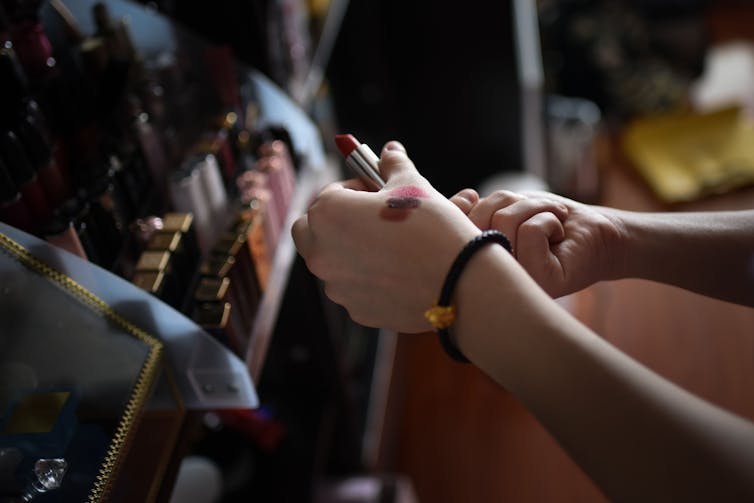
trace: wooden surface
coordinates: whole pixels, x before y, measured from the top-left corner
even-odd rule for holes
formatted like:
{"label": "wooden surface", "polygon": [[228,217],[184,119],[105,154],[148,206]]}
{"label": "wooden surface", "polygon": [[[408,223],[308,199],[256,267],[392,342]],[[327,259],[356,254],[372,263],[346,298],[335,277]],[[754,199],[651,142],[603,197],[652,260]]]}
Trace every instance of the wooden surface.
{"label": "wooden surface", "polygon": [[[515,399],[474,368],[453,363],[440,350],[435,335],[400,336],[380,468],[410,475],[421,502],[601,502],[605,498],[530,414]],[[754,394],[749,387],[754,380],[754,310],[714,300],[672,287],[639,280],[624,280],[599,284],[560,300],[573,314],[613,344],[668,379],[713,402],[754,420]],[[603,203],[615,207],[643,211],[672,210],[702,210],[754,208],[754,187],[692,204],[669,208],[659,204],[636,174],[610,148],[602,150]]]}

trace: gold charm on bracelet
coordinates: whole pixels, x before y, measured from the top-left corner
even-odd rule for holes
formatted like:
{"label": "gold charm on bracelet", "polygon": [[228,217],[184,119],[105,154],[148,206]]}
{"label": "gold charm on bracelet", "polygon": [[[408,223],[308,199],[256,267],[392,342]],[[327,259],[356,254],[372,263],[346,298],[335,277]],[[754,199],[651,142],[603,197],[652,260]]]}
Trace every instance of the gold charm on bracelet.
{"label": "gold charm on bracelet", "polygon": [[452,305],[448,306],[442,306],[436,305],[425,311],[424,316],[435,329],[446,329],[452,324],[455,318],[456,312],[455,306]]}

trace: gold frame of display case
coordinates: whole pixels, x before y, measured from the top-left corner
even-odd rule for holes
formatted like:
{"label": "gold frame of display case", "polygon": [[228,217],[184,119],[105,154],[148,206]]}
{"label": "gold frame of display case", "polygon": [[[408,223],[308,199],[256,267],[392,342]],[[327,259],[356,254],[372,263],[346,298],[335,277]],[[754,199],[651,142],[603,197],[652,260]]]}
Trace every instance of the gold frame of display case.
{"label": "gold frame of display case", "polygon": [[[39,259],[20,244],[4,234],[0,232],[0,254],[15,260],[30,272],[36,273],[60,292],[59,299],[77,303],[91,313],[94,319],[104,320],[110,330],[126,334],[146,345],[144,356],[137,374],[128,378],[132,384],[120,417],[115,418],[115,425],[104,456],[89,489],[86,501],[91,502],[106,501],[114,482],[118,468],[124,459],[127,447],[137,426],[137,421],[144,408],[161,366],[163,355],[163,345],[161,341],[137,327],[118,314],[112,307],[68,276]],[[33,299],[28,304],[30,310],[38,310],[39,307]],[[37,316],[41,317],[46,313],[37,311]]]}

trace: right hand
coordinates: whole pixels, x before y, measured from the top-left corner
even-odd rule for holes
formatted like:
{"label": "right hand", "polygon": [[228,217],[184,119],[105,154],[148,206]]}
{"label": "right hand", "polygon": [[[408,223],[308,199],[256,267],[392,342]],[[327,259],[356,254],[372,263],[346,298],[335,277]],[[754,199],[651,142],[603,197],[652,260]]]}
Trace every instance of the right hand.
{"label": "right hand", "polygon": [[617,210],[584,204],[548,192],[529,192],[517,193],[500,189],[481,200],[472,189],[465,189],[450,199],[482,230],[495,229],[504,233],[510,240],[515,256],[521,265],[544,290],[554,297],[565,295],[579,290],[599,281],[617,277],[620,267],[622,246],[620,244],[625,232]]}

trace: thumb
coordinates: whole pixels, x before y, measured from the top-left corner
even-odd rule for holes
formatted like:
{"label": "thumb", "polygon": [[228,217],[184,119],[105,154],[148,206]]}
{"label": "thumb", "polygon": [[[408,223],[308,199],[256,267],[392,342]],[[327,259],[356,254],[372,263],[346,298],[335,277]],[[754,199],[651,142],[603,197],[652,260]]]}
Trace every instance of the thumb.
{"label": "thumb", "polygon": [[408,156],[405,148],[399,141],[391,141],[386,143],[381,152],[379,163],[380,174],[387,185],[394,186],[409,183],[414,183],[421,178],[414,164]]}

